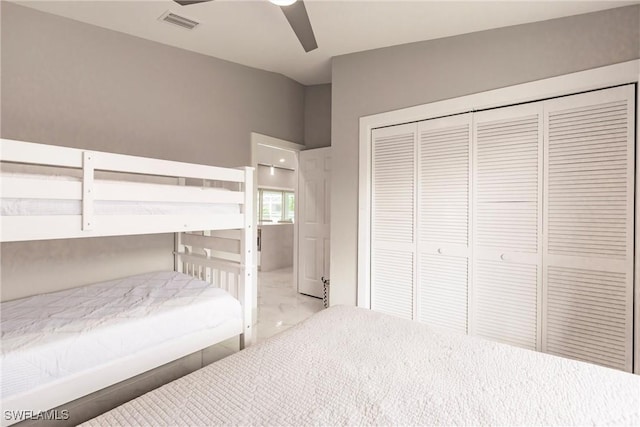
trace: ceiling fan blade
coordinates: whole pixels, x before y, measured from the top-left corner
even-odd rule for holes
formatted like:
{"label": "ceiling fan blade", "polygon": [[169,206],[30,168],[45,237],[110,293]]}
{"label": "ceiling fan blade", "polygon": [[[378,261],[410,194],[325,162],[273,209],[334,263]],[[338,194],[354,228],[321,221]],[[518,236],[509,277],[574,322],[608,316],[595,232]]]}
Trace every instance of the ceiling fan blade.
{"label": "ceiling fan blade", "polygon": [[182,6],[185,6],[193,4],[201,3],[211,1],[213,0],[174,0],[174,1]]}
{"label": "ceiling fan blade", "polygon": [[298,0],[298,1],[289,6],[281,6],[282,11],[306,52],[312,51],[318,47],[313,31],[307,12],[306,8],[302,0]]}

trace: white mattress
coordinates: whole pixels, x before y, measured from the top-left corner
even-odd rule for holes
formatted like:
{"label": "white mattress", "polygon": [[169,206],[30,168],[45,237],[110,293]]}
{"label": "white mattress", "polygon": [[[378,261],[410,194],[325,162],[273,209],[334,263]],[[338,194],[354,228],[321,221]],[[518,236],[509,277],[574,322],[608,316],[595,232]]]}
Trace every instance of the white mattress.
{"label": "white mattress", "polygon": [[39,295],[2,303],[0,308],[1,350],[1,390],[3,399],[35,388],[79,372],[87,373],[100,364],[158,345],[187,334],[233,322],[242,330],[241,303],[224,290],[186,275],[174,272],[156,272],[86,286],[53,293]]}
{"label": "white mattress", "polygon": [[[204,203],[164,202],[96,200],[93,205],[95,215],[179,215],[187,214],[196,215],[229,214],[237,214],[241,212],[239,204],[225,203]],[[2,198],[0,202],[0,215],[5,216],[63,215],[80,215],[82,211],[82,200]],[[61,175],[27,174],[22,173],[2,172],[0,179],[9,178],[15,178],[41,180],[44,186],[46,181],[64,181],[81,182],[79,178],[73,176]],[[136,185],[141,183],[117,181],[121,185]],[[227,192],[228,190],[220,188],[208,188],[207,191],[216,191]],[[112,183],[114,180],[96,180],[95,183]],[[175,185],[168,186],[164,184],[151,184],[163,187],[175,188]]]}
{"label": "white mattress", "polygon": [[467,425],[640,425],[640,377],[607,368],[465,336],[439,333],[423,325],[356,308],[335,307],[324,311],[261,344],[249,348],[144,395],[86,423],[90,426],[147,425]]}

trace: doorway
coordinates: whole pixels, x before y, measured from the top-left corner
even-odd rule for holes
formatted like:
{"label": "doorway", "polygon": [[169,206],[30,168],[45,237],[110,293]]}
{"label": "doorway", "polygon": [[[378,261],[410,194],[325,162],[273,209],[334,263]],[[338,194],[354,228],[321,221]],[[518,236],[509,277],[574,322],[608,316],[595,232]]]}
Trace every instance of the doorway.
{"label": "doorway", "polygon": [[[288,167],[286,169],[294,170],[295,178],[293,184],[294,192],[294,199],[298,198],[298,158],[299,152],[305,148],[303,145],[258,133],[251,132],[251,164],[255,169],[254,178],[255,200],[253,217],[255,221],[256,230],[260,229],[259,224],[258,208],[260,204],[258,199],[260,186],[258,178],[261,162],[266,168],[268,176],[271,176],[271,167],[273,164],[274,177],[278,169],[276,163],[282,163]],[[293,225],[293,285],[297,290],[298,239],[298,226],[294,216]],[[294,155],[288,164],[285,156],[285,162],[279,162],[282,157],[278,157],[278,153],[283,154],[289,153]],[[256,291],[254,298],[254,313],[257,317],[258,296]],[[254,251],[254,266],[258,267],[258,251]]]}

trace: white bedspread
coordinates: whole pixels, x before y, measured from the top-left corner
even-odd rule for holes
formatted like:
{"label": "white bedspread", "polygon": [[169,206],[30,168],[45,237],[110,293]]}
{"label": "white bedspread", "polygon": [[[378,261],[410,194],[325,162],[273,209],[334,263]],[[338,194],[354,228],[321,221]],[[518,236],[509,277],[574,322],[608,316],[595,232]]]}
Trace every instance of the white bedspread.
{"label": "white bedspread", "polygon": [[640,377],[610,369],[469,337],[435,332],[426,326],[361,309],[333,307],[259,345],[251,347],[125,404],[87,423],[92,426],[137,425],[446,425],[640,425]]}
{"label": "white bedspread", "polygon": [[224,290],[183,274],[174,272],[156,272],[86,286],[53,293],[39,295],[2,303],[0,308],[1,324],[1,386],[3,399],[29,390],[75,373],[90,371],[95,366],[190,333],[216,327],[226,322],[242,323],[240,303]]}

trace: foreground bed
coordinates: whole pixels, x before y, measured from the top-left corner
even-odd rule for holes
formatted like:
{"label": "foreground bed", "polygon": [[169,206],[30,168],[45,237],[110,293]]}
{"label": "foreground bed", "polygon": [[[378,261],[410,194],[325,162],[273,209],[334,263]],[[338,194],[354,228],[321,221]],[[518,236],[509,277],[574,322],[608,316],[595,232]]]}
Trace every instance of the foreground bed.
{"label": "foreground bed", "polygon": [[356,308],[334,307],[315,315],[305,322],[270,339],[144,395],[86,423],[90,426],[134,425],[478,425],[640,425],[640,377],[615,370],[464,336],[438,333],[423,325]]}

